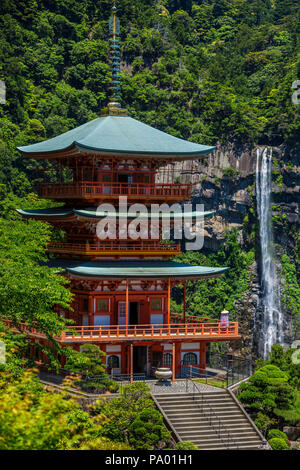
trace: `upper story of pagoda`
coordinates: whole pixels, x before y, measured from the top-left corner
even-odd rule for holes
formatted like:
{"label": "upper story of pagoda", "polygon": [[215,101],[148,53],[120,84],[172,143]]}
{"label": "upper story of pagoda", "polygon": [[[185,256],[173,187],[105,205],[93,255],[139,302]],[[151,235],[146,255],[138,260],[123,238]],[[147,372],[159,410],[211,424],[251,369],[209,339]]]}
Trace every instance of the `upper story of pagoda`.
{"label": "upper story of pagoda", "polygon": [[40,185],[40,197],[64,202],[70,205],[86,205],[86,201],[96,206],[100,201],[114,202],[121,196],[127,196],[128,201],[140,201],[144,203],[161,202],[173,203],[190,199],[195,161],[213,151],[215,147],[198,144],[172,136],[125,115],[115,115],[119,108],[107,108],[106,116],[100,117],[54,138],[28,146],[18,148],[25,157],[50,160],[59,166],[60,182],[43,181]]}

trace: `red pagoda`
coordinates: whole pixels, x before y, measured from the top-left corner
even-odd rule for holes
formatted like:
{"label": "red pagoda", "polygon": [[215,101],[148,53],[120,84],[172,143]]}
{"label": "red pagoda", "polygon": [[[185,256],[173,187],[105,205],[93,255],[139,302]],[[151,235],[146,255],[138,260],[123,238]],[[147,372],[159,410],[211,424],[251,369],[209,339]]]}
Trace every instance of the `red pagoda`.
{"label": "red pagoda", "polygon": [[[126,196],[128,205],[139,203],[150,209],[152,203],[169,205],[189,200],[191,196],[193,163],[214,150],[214,148],[176,138],[131,118],[120,105],[119,88],[120,47],[118,38],[119,24],[115,8],[109,24],[112,32],[111,55],[113,70],[113,93],[111,101],[100,117],[54,138],[19,149],[25,157],[51,161],[59,166],[62,174],[72,175],[67,182],[45,182],[40,185],[40,196],[65,205],[52,209],[17,211],[25,217],[47,221],[65,232],[65,242],[48,244],[48,252],[55,255],[49,261],[49,265],[63,268],[73,294],[72,311],[57,309],[57,315],[74,320],[74,326],[55,339],[63,346],[71,346],[79,351],[82,344],[95,343],[105,352],[108,370],[115,374],[129,374],[132,380],[135,373],[143,372],[148,376],[158,366],[171,367],[174,379],[182,374],[185,367],[191,365],[205,370],[207,343],[240,339],[237,322],[226,322],[189,316],[185,306],[185,289],[186,281],[218,277],[227,269],[188,265],[170,260],[182,250],[180,244],[162,242],[162,221],[165,214],[157,213],[159,240],[151,238],[151,221],[148,217],[148,238],[141,232],[140,239],[132,239],[127,229],[138,211],[128,216],[125,226],[119,208],[119,199]],[[99,222],[109,215],[109,211],[100,209],[104,203],[115,209],[117,229],[115,240],[99,238]],[[182,315],[173,314],[170,309],[171,289],[176,284],[184,285],[184,311]],[[47,342],[41,333],[31,330],[30,334],[36,337],[36,341]],[[171,225],[176,220],[176,213],[170,213]],[[198,211],[192,211],[191,218],[199,216]],[[212,212],[201,214],[207,217]]]}

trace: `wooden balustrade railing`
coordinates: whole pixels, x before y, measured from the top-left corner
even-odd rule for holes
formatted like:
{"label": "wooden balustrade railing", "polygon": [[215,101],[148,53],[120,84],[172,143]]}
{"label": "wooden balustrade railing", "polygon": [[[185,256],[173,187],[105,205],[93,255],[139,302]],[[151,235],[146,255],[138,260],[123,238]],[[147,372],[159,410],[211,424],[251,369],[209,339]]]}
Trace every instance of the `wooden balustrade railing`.
{"label": "wooden balustrade railing", "polygon": [[122,243],[113,241],[111,242],[102,242],[90,244],[88,243],[83,244],[77,243],[52,243],[48,244],[47,251],[55,253],[76,253],[85,255],[107,253],[132,253],[142,252],[149,253],[167,253],[175,254],[180,253],[181,249],[180,244],[162,244],[155,242],[144,242],[142,241],[138,243]]}
{"label": "wooden balustrade railing", "polygon": [[[120,341],[131,339],[136,341],[140,341],[152,338],[160,340],[169,339],[191,339],[195,338],[218,341],[226,341],[239,337],[238,328],[238,322],[229,322],[225,325],[220,322],[206,322],[195,324],[167,324],[155,325],[151,324],[145,325],[138,325],[92,326],[69,326],[66,330],[62,331],[60,337],[56,336],[55,339],[63,343],[70,342],[104,340],[112,339]],[[29,333],[31,336],[46,337],[44,333],[39,331],[33,326],[20,323],[17,328],[7,319],[6,324],[16,330]]]}
{"label": "wooden balustrade railing", "polygon": [[69,183],[40,183],[40,195],[43,197],[49,197],[62,198],[66,197],[79,198],[96,198],[126,196],[131,196],[135,197],[139,196],[144,197],[172,197],[189,198],[191,189],[191,184],[156,184],[134,183],[121,183],[83,182],[79,182],[77,183],[71,182]]}
{"label": "wooden balustrade railing", "polygon": [[81,339],[85,341],[90,340],[101,339],[105,340],[109,339],[124,340],[130,339],[139,340],[144,340],[148,338],[162,339],[189,338],[210,339],[210,338],[227,340],[227,338],[238,337],[238,322],[229,322],[225,327],[219,322],[213,323],[185,324],[153,325],[130,325],[126,327],[125,325],[107,326],[76,326],[64,331],[61,338],[62,342],[68,342],[77,341]]}

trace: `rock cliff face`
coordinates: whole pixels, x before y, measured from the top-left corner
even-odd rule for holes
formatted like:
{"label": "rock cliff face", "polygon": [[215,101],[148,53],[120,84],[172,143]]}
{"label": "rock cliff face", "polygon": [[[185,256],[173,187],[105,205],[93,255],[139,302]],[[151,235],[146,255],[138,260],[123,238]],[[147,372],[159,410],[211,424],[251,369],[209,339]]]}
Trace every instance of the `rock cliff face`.
{"label": "rock cliff face", "polygon": [[[206,223],[207,230],[205,243],[207,248],[216,249],[223,242],[225,230],[230,230],[236,227],[242,231],[243,221],[250,208],[256,210],[255,203],[255,193],[256,149],[234,149],[230,147],[224,148],[220,147],[210,156],[198,164],[199,177],[200,183],[195,189],[195,203],[203,203],[206,211],[213,209],[217,211],[216,216]],[[291,154],[283,148],[273,148],[273,183],[272,188],[273,214],[277,222],[274,226],[275,243],[290,245],[286,231],[280,230],[283,226],[278,219],[283,216],[283,221],[286,220],[288,224],[295,224],[299,230],[300,220],[300,155]]]}
{"label": "rock cliff face", "polygon": [[[224,241],[226,230],[238,229],[240,242],[246,246],[256,246],[256,261],[251,267],[252,277],[250,290],[237,302],[236,309],[241,328],[242,339],[239,343],[232,346],[245,356],[257,355],[257,341],[262,315],[262,294],[260,286],[260,257],[258,239],[258,222],[256,216],[255,181],[256,163],[256,149],[236,148],[229,146],[219,148],[209,157],[198,164],[199,182],[194,191],[194,202],[204,204],[205,210],[216,210],[216,215],[205,222],[205,240],[204,247],[211,250],[216,250]],[[296,240],[300,233],[300,155],[296,153],[292,154],[286,148],[272,148],[273,153],[272,186],[272,213],[275,249],[277,260],[277,268],[280,280],[280,259],[283,254],[290,256],[291,262],[295,262]],[[297,319],[286,312],[284,319],[285,343],[290,344],[295,338],[295,325]],[[249,216],[252,221],[252,226],[249,222]],[[282,278],[281,285],[285,284]]]}

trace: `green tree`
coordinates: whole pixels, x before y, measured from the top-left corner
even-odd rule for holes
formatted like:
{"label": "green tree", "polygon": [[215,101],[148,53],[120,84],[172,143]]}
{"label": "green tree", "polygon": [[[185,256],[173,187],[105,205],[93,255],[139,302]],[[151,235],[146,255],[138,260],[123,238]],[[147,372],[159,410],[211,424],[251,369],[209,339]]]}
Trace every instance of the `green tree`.
{"label": "green tree", "polygon": [[34,346],[47,355],[52,365],[58,365],[56,353],[61,350],[56,338],[66,326],[68,321],[58,316],[55,307],[69,308],[71,297],[70,291],[66,289],[67,279],[57,274],[57,270],[38,263],[45,260],[45,249],[51,234],[50,227],[46,224],[33,221],[24,222],[0,219],[0,313],[2,321],[9,322],[10,327],[15,328],[19,331],[27,334],[28,343],[30,341],[29,328],[35,328],[42,333],[50,346],[43,346],[38,342]]}

